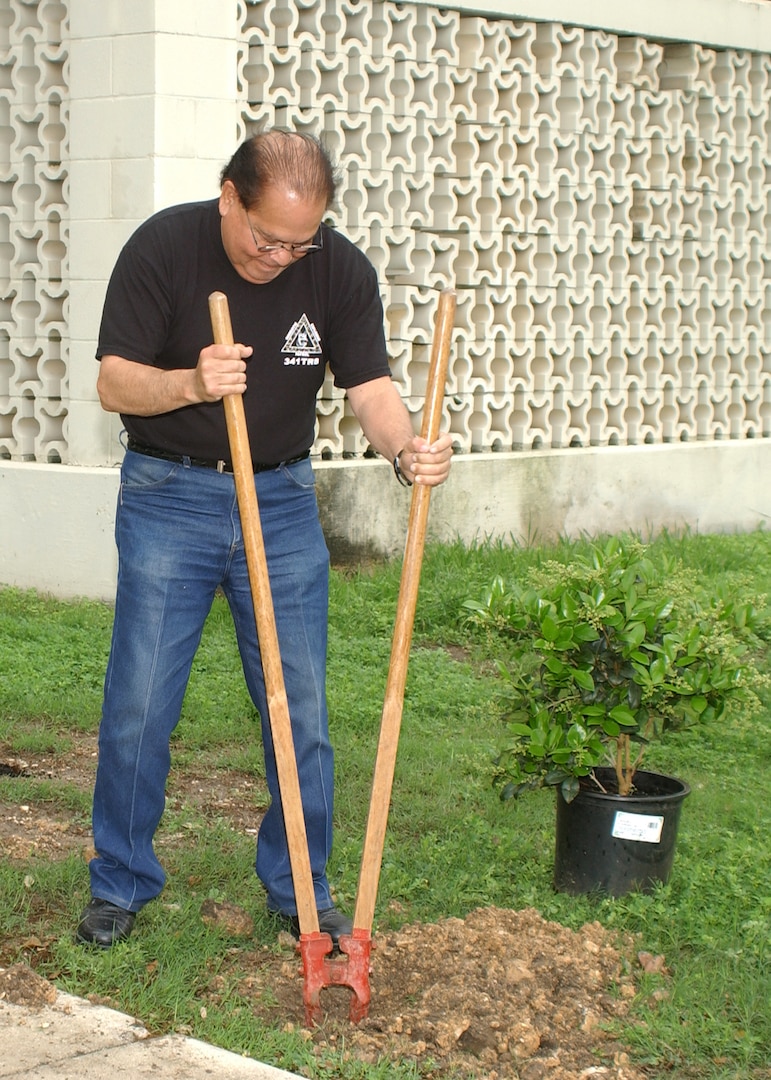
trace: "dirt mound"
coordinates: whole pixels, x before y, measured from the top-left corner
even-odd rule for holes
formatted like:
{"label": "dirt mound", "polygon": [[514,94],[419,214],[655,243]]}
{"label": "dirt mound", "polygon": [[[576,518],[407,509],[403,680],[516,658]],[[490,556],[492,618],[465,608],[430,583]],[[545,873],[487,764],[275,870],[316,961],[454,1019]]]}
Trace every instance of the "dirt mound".
{"label": "dirt mound", "polygon": [[[416,1061],[433,1076],[466,1076],[481,1080],[584,1080],[594,1076],[611,1080],[641,1080],[643,1074],[634,1069],[610,1030],[614,1021],[623,1020],[635,991],[630,942],[620,947],[598,923],[586,924],[578,933],[543,919],[537,911],[488,908],[474,910],[465,919],[451,918],[435,924],[416,924],[374,938],[370,984],[372,998],[368,1017],[355,1027],[349,1022],[350,990],[333,986],[322,991],[322,1023],[307,1034],[321,1056],[331,1048],[344,1048],[348,1055],[372,1064],[382,1059]],[[304,1026],[303,979],[298,957],[287,955],[294,943],[287,937],[284,957],[263,950],[238,956],[242,993],[252,998],[256,1016],[299,1029]],[[216,998],[222,974],[210,988],[211,998]]]}

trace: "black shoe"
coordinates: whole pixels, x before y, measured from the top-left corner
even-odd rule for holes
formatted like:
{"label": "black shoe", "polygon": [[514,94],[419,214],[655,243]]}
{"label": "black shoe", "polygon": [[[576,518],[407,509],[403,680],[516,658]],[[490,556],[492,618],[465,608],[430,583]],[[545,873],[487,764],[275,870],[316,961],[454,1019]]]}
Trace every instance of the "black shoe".
{"label": "black shoe", "polygon": [[[338,948],[340,936],[351,935],[353,931],[353,921],[334,906],[318,912],[319,932],[329,934],[334,948]],[[300,935],[299,918],[295,915],[288,916],[278,912],[271,913],[285,920],[291,934],[299,941]]]}
{"label": "black shoe", "polygon": [[102,899],[93,898],[82,914],[76,933],[77,942],[94,944],[104,949],[108,949],[117,942],[127,939],[131,935],[136,917],[134,913]]}

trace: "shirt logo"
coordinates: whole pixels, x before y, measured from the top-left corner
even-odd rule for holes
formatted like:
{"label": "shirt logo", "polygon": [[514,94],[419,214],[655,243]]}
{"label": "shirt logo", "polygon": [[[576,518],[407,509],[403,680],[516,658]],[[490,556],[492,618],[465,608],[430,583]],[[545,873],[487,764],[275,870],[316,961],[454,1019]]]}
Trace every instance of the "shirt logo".
{"label": "shirt logo", "polygon": [[310,321],[305,313],[292,326],[287,334],[281,351],[284,355],[284,366],[319,366],[322,351],[320,336],[314,324]]}

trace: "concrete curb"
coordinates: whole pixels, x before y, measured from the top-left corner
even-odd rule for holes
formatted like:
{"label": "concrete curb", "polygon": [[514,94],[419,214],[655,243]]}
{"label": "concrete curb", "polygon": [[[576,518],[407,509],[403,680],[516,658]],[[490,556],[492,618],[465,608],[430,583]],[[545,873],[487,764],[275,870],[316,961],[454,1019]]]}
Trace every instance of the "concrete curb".
{"label": "concrete curb", "polygon": [[147,1077],[156,1080],[211,1080],[218,1077],[236,1080],[292,1080],[298,1076],[184,1036],[152,1037],[140,1023],[131,1017],[62,992],[57,992],[53,1002],[37,1007],[13,1004],[0,999],[0,1077],[30,1080],[103,1080],[107,1077],[122,1075],[133,1079]]}

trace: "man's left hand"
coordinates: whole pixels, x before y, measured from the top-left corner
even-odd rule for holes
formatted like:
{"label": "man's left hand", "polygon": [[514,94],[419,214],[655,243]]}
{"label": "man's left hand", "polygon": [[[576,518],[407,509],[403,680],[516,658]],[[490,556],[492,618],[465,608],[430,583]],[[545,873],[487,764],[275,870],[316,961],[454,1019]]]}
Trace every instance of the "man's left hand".
{"label": "man's left hand", "polygon": [[431,444],[419,436],[412,436],[406,443],[399,456],[399,466],[404,476],[413,483],[434,486],[441,484],[448,478],[453,454],[452,445],[452,435],[444,434]]}

